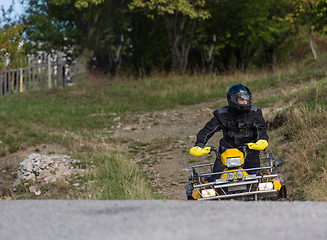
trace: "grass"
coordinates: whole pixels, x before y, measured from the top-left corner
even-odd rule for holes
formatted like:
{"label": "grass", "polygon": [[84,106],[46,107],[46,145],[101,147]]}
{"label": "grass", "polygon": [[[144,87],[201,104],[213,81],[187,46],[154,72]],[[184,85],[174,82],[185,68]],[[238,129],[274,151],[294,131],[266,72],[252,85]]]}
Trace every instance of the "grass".
{"label": "grass", "polygon": [[163,198],[155,194],[154,194],[152,190],[145,174],[128,156],[120,153],[108,153],[110,154],[98,155],[94,158],[94,163],[98,166],[96,172],[92,172],[88,175],[84,194],[81,195],[81,198],[92,199],[149,199]]}
{"label": "grass", "polygon": [[[189,76],[158,76],[138,80],[128,79],[109,79],[102,77],[93,80],[81,75],[74,87],[8,95],[0,98],[0,140],[1,138],[0,151],[5,154],[14,153],[21,147],[46,143],[59,143],[69,148],[81,160],[84,167],[90,169],[90,173],[75,180],[80,182],[83,188],[77,189],[70,186],[46,186],[43,191],[51,192],[47,198],[62,198],[63,192],[72,198],[95,199],[144,199],[163,198],[153,193],[152,187],[148,184],[147,177],[139,165],[132,161],[130,154],[141,146],[151,150],[147,143],[142,145],[131,140],[129,141],[130,153],[114,152],[103,146],[108,143],[114,143],[110,136],[104,140],[98,136],[102,129],[110,129],[115,123],[114,119],[118,117],[123,118],[126,113],[144,113],[168,108],[180,105],[190,105],[202,102],[212,102],[218,99],[225,99],[227,89],[234,83],[246,83],[254,93],[261,93],[265,97],[256,99],[254,105],[261,107],[271,107],[277,102],[283,102],[284,111],[290,113],[289,122],[282,128],[269,132],[271,136],[270,146],[278,157],[285,159],[286,164],[283,170],[291,190],[292,198],[298,200],[326,200],[326,167],[325,163],[327,146],[324,142],[327,134],[324,125],[327,119],[325,109],[327,103],[326,56],[321,56],[317,61],[307,60],[298,66],[282,70],[273,75],[263,71],[255,71],[251,73],[238,73],[222,76],[197,75]],[[23,198],[33,197],[22,187],[18,194]],[[85,141],[89,144],[73,150],[74,142]],[[167,141],[173,143],[175,139],[159,140],[157,145],[162,147]],[[293,91],[282,91],[293,87]],[[279,94],[269,94],[274,90]]]}
{"label": "grass", "polygon": [[288,121],[284,127],[276,131],[274,136],[275,152],[282,152],[278,156],[286,160],[286,164],[283,171],[288,177],[288,183],[290,187],[290,197],[295,200],[327,201],[327,175],[326,171],[327,167],[327,145],[325,141],[327,137],[327,131],[325,127],[327,122],[327,117],[325,95],[327,79],[309,84],[298,91],[293,97],[296,103],[289,108],[288,115],[289,113]]}
{"label": "grass", "polygon": [[[0,98],[0,119],[3,124],[0,130],[0,137],[7,147],[1,151],[9,150],[13,152],[21,145],[28,144],[36,144],[42,142],[55,141],[59,142],[63,141],[62,136],[55,134],[49,134],[49,130],[57,130],[80,131],[96,129],[110,128],[117,116],[123,117],[126,112],[144,112],[168,108],[178,105],[190,105],[196,103],[215,100],[225,97],[226,91],[230,85],[239,82],[245,82],[254,91],[262,91],[269,88],[279,88],[279,84],[290,78],[296,78],[296,74],[279,74],[272,76],[267,75],[260,78],[255,78],[258,74],[249,75],[239,74],[226,77],[214,76],[202,76],[180,77],[145,79],[137,81],[126,80],[114,81],[106,79],[100,79],[96,83],[81,77],[77,86],[58,90],[52,90],[9,95]],[[68,142],[72,139],[66,136],[64,141]],[[257,102],[261,105],[265,105],[265,102]]]}

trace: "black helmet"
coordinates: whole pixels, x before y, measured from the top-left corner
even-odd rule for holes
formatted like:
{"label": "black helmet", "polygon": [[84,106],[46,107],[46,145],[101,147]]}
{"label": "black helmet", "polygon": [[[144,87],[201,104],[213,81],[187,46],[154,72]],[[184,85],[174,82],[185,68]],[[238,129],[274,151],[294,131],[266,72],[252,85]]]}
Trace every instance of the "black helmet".
{"label": "black helmet", "polygon": [[[248,111],[251,109],[252,103],[252,94],[250,90],[247,86],[244,85],[239,83],[240,84],[235,84],[230,87],[227,92],[227,99],[229,106],[230,107],[235,110],[238,111]],[[246,104],[241,104],[237,102],[238,97],[240,97],[247,100],[249,102],[245,105]]]}

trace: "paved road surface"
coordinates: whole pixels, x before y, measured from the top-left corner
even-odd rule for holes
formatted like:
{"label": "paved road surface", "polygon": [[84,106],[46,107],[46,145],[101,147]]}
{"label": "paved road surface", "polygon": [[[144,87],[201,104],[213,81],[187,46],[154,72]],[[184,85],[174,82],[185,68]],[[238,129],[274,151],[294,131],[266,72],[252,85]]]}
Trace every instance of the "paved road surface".
{"label": "paved road surface", "polygon": [[147,200],[137,201],[84,201],[74,200],[70,201],[52,200],[26,200],[22,201],[0,201],[0,240],[59,240],[64,239],[75,240],[93,240],[97,239],[106,240],[164,240],[205,239],[246,240],[261,239],[268,240],[285,239],[290,240],[294,239],[321,240],[327,239],[327,203],[307,202],[252,202],[222,201],[210,202]]}

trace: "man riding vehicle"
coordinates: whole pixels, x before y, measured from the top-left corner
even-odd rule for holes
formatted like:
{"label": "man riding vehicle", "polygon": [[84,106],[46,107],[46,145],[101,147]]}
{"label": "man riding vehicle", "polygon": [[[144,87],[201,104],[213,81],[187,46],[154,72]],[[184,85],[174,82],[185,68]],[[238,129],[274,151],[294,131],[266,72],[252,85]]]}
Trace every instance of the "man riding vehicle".
{"label": "man riding vehicle", "polygon": [[[266,132],[266,125],[263,117],[262,112],[259,108],[252,106],[252,93],[248,87],[239,83],[231,86],[227,92],[227,97],[228,105],[215,111],[212,119],[198,132],[196,141],[194,147],[190,149],[190,154],[194,156],[202,156],[204,152],[208,152],[205,146],[209,139],[217,132],[221,130],[223,131],[223,137],[219,143],[219,153],[222,154],[226,149],[233,148],[244,148],[244,145],[248,147],[246,158],[244,164],[244,169],[259,167],[260,165],[259,150],[264,150],[268,145],[268,136]],[[224,170],[224,166],[218,156],[214,164],[213,172],[221,172]]]}

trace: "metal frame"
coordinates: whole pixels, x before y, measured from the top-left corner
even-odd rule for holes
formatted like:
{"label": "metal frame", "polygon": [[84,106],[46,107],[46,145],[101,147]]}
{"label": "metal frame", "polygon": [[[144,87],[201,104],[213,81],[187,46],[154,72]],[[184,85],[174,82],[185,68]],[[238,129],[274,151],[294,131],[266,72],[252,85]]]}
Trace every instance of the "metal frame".
{"label": "metal frame", "polygon": [[[193,185],[194,189],[202,197],[196,200],[216,200],[232,198],[245,198],[257,200],[260,199],[277,197],[278,193],[278,189],[268,190],[264,190],[258,191],[259,183],[270,182],[274,182],[278,176],[277,174],[272,174],[275,169],[272,162],[274,155],[268,152],[264,157],[260,157],[260,160],[269,159],[269,166],[264,166],[256,168],[242,169],[212,173],[201,173],[195,175],[196,169],[210,166],[212,171],[213,163],[196,165],[190,167],[191,173],[191,179],[197,182]],[[230,181],[228,180],[220,182],[219,180],[203,183],[201,183],[201,178],[204,178],[215,175],[220,175],[226,173],[242,171],[252,171],[264,171],[269,170],[270,174],[266,174],[256,175],[247,175],[251,177],[247,180],[244,178]],[[223,188],[235,187],[239,186],[244,186],[243,190],[244,189],[248,189],[244,192],[228,193]],[[215,196],[204,197],[201,191],[211,189],[215,192]],[[255,185],[257,185],[257,189],[253,189]]]}

